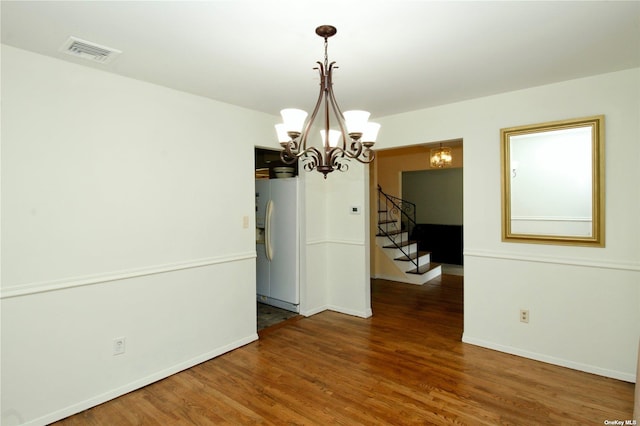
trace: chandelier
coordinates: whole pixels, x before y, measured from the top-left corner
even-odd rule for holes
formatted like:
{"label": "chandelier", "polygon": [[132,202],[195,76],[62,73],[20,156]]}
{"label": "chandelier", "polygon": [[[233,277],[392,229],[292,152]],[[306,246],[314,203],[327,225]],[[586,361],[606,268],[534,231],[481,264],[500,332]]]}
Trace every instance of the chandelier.
{"label": "chandelier", "polygon": [[442,143],[439,148],[431,149],[430,154],[430,159],[431,167],[438,168],[442,168],[451,166],[452,162],[451,148],[446,147],[442,147]]}
{"label": "chandelier", "polygon": [[[317,101],[309,120],[306,120],[308,113],[302,110],[289,108],[281,111],[283,123],[275,125],[279,143],[283,149],[280,156],[284,163],[292,164],[301,158],[305,170],[310,171],[316,170],[324,175],[325,180],[327,174],[335,170],[344,171],[348,170],[348,163],[352,158],[362,163],[369,163],[374,160],[375,155],[371,148],[374,144],[380,127],[378,123],[367,122],[370,114],[366,111],[341,111],[335,98],[333,90],[332,76],[333,70],[337,67],[334,62],[329,63],[327,54],[328,38],[336,34],[337,30],[334,26],[324,25],[316,28],[316,34],[324,38],[324,63],[317,61],[317,68],[320,76],[320,90]],[[308,144],[314,122],[321,108],[324,119],[319,133],[322,144],[319,148]],[[331,128],[331,114],[337,128]]]}

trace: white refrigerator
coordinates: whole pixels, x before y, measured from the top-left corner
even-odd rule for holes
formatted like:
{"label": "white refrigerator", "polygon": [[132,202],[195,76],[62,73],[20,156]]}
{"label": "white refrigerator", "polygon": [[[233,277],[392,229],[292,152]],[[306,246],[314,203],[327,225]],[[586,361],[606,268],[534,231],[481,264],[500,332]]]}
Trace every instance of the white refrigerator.
{"label": "white refrigerator", "polygon": [[256,241],[257,263],[256,267],[257,301],[295,312],[299,312],[299,210],[298,206],[299,194],[298,178],[281,178],[279,179],[262,179],[256,180],[255,188],[256,198]]}

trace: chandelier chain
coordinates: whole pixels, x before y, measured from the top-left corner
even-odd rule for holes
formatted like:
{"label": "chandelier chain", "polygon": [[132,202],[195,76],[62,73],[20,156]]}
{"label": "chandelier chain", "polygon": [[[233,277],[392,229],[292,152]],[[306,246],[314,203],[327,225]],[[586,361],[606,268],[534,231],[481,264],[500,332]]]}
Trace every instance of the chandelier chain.
{"label": "chandelier chain", "polygon": [[324,39],[324,64],[325,70],[328,69],[328,39],[326,36]]}

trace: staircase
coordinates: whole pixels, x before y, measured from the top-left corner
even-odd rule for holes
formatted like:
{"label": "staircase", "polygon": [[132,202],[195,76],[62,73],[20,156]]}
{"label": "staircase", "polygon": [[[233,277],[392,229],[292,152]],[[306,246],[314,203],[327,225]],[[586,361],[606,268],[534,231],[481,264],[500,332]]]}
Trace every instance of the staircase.
{"label": "staircase", "polygon": [[410,240],[409,237],[416,224],[415,215],[415,204],[387,194],[378,185],[378,231],[376,235],[376,243],[397,267],[398,277],[381,277],[407,283],[421,285],[441,275],[441,265],[430,261],[430,252],[419,252],[417,241]]}

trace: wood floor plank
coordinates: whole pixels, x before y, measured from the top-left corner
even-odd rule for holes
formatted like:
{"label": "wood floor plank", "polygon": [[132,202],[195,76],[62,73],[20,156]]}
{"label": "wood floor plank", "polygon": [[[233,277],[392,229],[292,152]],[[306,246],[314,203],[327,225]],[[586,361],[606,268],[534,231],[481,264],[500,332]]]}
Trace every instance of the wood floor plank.
{"label": "wood floor plank", "polygon": [[372,318],[364,319],[327,311],[308,318],[299,318],[260,333],[260,340],[119,398],[56,423],[60,426],[77,425],[125,425],[230,424],[294,425],[359,424],[370,425],[459,424],[474,425],[601,424],[608,419],[632,419],[633,384],[593,375],[462,343],[464,277],[444,275],[421,286],[378,280],[372,281]]}

